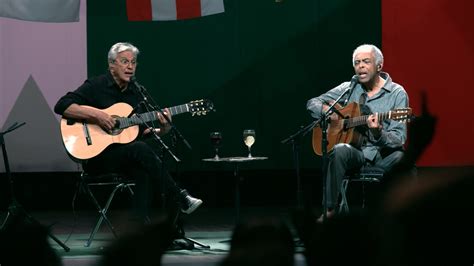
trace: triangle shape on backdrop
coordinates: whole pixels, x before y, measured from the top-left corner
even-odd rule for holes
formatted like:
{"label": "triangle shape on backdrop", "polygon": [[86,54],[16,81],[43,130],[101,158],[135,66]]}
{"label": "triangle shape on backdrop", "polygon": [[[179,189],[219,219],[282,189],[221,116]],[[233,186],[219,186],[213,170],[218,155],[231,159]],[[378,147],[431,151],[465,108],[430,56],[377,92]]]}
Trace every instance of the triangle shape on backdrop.
{"label": "triangle shape on backdrop", "polygon": [[[80,171],[79,165],[71,160],[67,154],[62,142],[59,122],[56,116],[49,106],[33,77],[30,75],[9,114],[2,128],[2,132],[7,129],[16,122],[20,123],[25,122],[26,124],[15,130],[4,135],[5,145],[11,172],[57,172]],[[0,172],[5,172],[5,166],[3,162],[3,155],[1,154],[2,159],[0,162]]]}

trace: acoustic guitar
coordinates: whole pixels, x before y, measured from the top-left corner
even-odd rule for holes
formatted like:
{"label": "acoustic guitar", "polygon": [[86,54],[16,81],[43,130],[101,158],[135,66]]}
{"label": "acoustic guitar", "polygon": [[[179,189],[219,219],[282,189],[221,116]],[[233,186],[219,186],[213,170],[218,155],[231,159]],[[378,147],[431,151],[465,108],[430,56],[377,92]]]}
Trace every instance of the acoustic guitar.
{"label": "acoustic guitar", "polygon": [[[126,103],[117,103],[107,108],[102,110],[117,120],[115,126],[111,132],[107,132],[97,125],[74,119],[62,118],[60,122],[61,133],[64,146],[69,155],[74,159],[79,160],[84,160],[92,158],[100,154],[106,148],[110,145],[116,143],[129,143],[138,137],[139,129],[139,125],[153,121],[158,120],[157,111],[143,113],[130,116],[133,110],[132,106]],[[171,116],[183,113],[190,113],[193,115],[205,115],[214,109],[212,102],[208,100],[196,100],[188,103],[168,108]],[[93,108],[88,106],[83,106],[87,108]]]}
{"label": "acoustic guitar", "polygon": [[[328,142],[327,151],[331,151],[336,144],[341,143],[347,143],[357,147],[361,147],[364,138],[355,128],[359,126],[367,125],[367,119],[369,115],[361,115],[359,103],[353,102],[342,108],[338,103],[335,107],[343,117],[341,117],[335,113],[333,117],[337,116],[337,119],[331,118],[327,131],[327,138]],[[378,113],[379,122],[389,119],[401,122],[408,122],[412,116],[412,110],[409,108],[399,108],[383,113]],[[318,155],[322,155],[322,129],[318,126],[313,128],[312,144],[314,152]]]}

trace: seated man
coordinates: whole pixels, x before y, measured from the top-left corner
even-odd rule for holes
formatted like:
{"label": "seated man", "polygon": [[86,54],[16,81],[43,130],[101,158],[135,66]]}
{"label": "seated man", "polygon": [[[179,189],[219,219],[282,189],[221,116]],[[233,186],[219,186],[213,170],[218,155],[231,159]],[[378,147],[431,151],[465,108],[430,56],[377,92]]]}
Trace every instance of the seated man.
{"label": "seated man", "polygon": [[[130,79],[135,75],[139,50],[130,43],[115,43],[108,52],[108,73],[87,80],[76,90],[68,93],[57,101],[54,111],[62,117],[83,120],[98,125],[106,131],[110,132],[117,123],[111,115],[101,110],[120,102],[126,103],[136,108],[134,113],[141,113],[145,111],[140,103],[143,99],[136,86]],[[136,180],[136,202],[137,214],[142,221],[146,221],[149,216],[149,207],[153,191],[164,189],[167,201],[176,202],[181,205],[181,211],[189,214],[201,205],[202,201],[189,195],[186,190],[179,188],[168,173],[161,170],[162,164],[160,159],[151,147],[143,141],[142,136],[152,133],[150,128],[141,127],[139,137],[130,143],[124,144],[111,144],[103,152],[87,161],[87,170],[95,173],[120,172]],[[154,129],[158,135],[165,135],[170,129],[170,125],[160,112],[156,112],[161,127]],[[164,114],[171,118],[169,111],[165,109]]]}
{"label": "seated man", "polygon": [[[388,73],[382,71],[384,61],[382,53],[376,46],[364,44],[356,48],[353,53],[353,65],[356,76],[351,82],[345,82],[323,94],[308,101],[307,108],[313,118],[318,119],[341,94],[349,88],[349,92],[340,100],[340,104],[355,102],[360,104],[362,110],[367,110],[368,116],[366,125],[357,131],[363,134],[364,139],[358,147],[344,143],[336,144],[329,153],[327,173],[326,180],[327,211],[326,218],[334,215],[342,180],[347,170],[358,169],[367,163],[388,171],[403,158],[403,146],[407,135],[406,124],[391,120],[379,121],[378,113],[388,112],[394,109],[408,107],[408,95],[402,86],[392,81]],[[317,221],[323,222],[323,214]],[[338,116],[334,112],[331,116]],[[323,198],[323,207],[325,201]]]}

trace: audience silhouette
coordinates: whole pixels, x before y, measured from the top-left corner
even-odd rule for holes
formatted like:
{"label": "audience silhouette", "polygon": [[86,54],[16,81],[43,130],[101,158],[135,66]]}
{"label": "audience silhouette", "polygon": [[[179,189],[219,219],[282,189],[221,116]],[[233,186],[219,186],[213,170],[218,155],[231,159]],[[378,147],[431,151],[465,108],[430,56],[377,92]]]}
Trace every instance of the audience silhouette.
{"label": "audience silhouette", "polygon": [[48,229],[41,225],[40,224],[31,222],[22,215],[14,215],[4,227],[0,231],[0,266],[10,266],[17,265],[21,266],[26,265],[51,266],[57,266],[62,265],[62,261],[48,241]]}
{"label": "audience silhouette", "polygon": [[173,225],[166,215],[158,219],[153,223],[145,226],[139,230],[127,234],[120,237],[104,250],[103,256],[101,262],[101,266],[118,266],[125,265],[156,266],[161,265],[161,258],[172,242],[174,235],[174,229]]}
{"label": "audience silhouette", "polygon": [[472,172],[458,167],[454,169],[435,169],[419,176],[416,184],[407,181],[401,182],[388,193],[384,207],[381,212],[380,232],[381,236],[382,256],[388,265],[424,265],[436,263],[451,265],[456,261],[471,264],[473,260],[472,246],[468,243],[472,240],[474,220],[472,216],[474,208],[471,202],[470,196],[474,190],[474,176]]}
{"label": "audience silhouette", "polygon": [[253,218],[246,221],[239,223],[235,228],[232,235],[230,251],[226,258],[221,262],[220,266],[247,265],[247,266],[260,265],[290,266],[294,265],[294,243],[292,235],[288,226],[282,221],[275,218]]}

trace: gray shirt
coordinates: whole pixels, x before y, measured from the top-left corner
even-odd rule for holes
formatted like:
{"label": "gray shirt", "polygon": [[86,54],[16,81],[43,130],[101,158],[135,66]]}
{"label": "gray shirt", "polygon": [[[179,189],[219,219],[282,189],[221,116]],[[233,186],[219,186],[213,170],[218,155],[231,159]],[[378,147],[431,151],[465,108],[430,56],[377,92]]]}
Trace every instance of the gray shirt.
{"label": "gray shirt", "polygon": [[[369,107],[372,113],[376,113],[387,112],[399,108],[405,108],[409,106],[409,101],[407,93],[402,86],[392,81],[388,73],[382,71],[379,75],[386,80],[384,86],[377,94],[370,98],[368,98],[367,94],[360,84],[356,84],[347,102],[359,102],[363,93],[366,100],[365,105]],[[406,141],[407,133],[406,124],[388,119],[382,122],[383,128],[382,133],[379,139],[375,139],[369,132],[367,141],[362,148],[365,158],[372,162],[380,149],[384,147],[391,148],[401,148]],[[347,89],[351,86],[351,82],[344,82],[338,86],[319,96],[308,100],[307,105],[307,109],[313,118],[319,119],[322,113],[322,109],[323,103],[334,101]],[[347,97],[347,95],[341,99],[341,105]]]}

